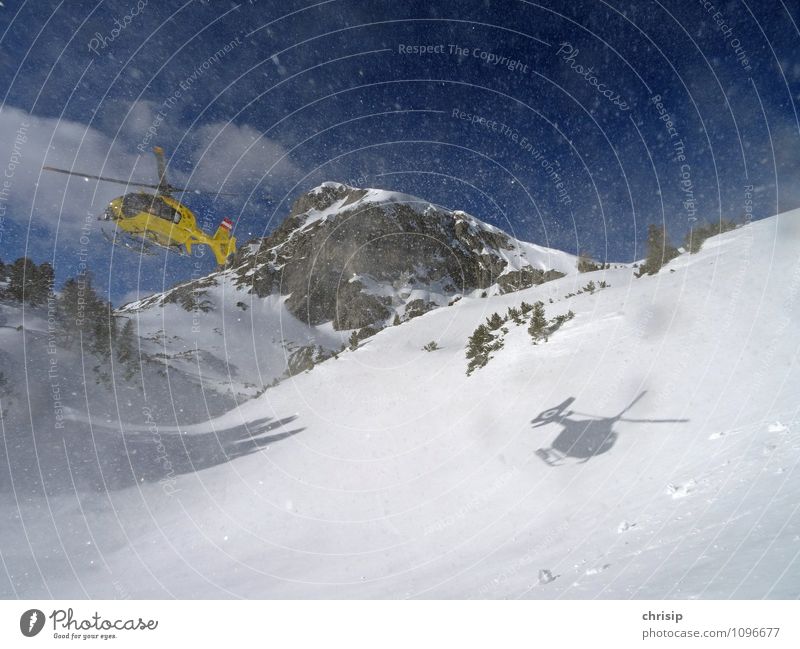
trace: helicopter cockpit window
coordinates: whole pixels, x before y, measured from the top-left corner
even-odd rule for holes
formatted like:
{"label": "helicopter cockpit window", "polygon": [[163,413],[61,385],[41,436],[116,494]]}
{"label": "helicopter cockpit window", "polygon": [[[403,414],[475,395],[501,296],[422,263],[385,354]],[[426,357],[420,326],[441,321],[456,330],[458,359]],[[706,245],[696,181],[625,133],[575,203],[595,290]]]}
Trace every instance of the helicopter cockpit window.
{"label": "helicopter cockpit window", "polygon": [[145,194],[127,194],[123,199],[122,209],[124,217],[132,217],[141,212],[150,212],[150,205],[153,197]]}
{"label": "helicopter cockpit window", "polygon": [[142,212],[146,212],[167,220],[177,223],[180,221],[180,213],[173,208],[163,200],[158,197],[145,194],[128,194],[123,201],[123,212],[126,217],[134,216],[138,213]]}
{"label": "helicopter cockpit window", "polygon": [[180,220],[180,216],[176,210],[160,198],[156,197],[153,200],[149,210],[151,214],[153,214],[159,217],[176,223]]}

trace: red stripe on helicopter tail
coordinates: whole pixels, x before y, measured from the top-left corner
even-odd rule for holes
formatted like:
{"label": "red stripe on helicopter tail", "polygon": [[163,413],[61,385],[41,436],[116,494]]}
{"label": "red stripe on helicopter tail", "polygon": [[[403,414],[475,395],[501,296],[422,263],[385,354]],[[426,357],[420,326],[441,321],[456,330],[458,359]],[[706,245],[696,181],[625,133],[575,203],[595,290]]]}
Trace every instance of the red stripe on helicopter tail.
{"label": "red stripe on helicopter tail", "polygon": [[228,231],[232,230],[233,224],[232,220],[226,217],[221,221],[220,226]]}

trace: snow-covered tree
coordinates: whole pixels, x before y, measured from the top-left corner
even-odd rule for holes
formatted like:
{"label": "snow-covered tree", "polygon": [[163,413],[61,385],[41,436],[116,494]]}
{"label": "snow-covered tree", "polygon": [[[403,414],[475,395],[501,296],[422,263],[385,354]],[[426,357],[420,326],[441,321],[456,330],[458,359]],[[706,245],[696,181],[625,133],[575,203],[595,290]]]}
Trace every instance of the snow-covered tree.
{"label": "snow-covered tree", "polygon": [[499,314],[495,312],[487,319],[487,325],[490,330],[496,330],[500,328],[504,324],[504,320]]}
{"label": "snow-covered tree", "polygon": [[466,353],[466,357],[469,361],[467,371],[468,376],[476,369],[485,366],[490,359],[489,355],[494,338],[487,326],[482,324],[478,326],[468,340]]}
{"label": "snow-covered tree", "polygon": [[530,324],[528,328],[528,332],[531,336],[535,345],[542,340],[547,341],[548,329],[548,324],[545,313],[544,305],[541,301],[537,301],[533,306],[531,320]]}

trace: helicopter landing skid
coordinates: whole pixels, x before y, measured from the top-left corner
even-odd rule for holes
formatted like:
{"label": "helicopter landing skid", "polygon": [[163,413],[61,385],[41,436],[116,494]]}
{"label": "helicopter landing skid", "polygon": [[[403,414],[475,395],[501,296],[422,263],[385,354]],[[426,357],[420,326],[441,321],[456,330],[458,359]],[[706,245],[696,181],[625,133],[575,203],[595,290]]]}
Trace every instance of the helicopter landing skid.
{"label": "helicopter landing skid", "polygon": [[535,451],[535,455],[537,456],[550,466],[554,467],[562,465],[562,458],[554,457],[552,453],[547,449],[540,448]]}

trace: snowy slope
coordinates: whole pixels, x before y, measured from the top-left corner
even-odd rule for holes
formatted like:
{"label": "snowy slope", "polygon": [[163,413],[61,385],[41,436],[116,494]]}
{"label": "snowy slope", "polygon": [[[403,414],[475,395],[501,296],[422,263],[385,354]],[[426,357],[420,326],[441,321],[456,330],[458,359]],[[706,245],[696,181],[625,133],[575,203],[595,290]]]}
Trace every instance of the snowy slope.
{"label": "snowy slope", "polygon": [[[121,491],[49,499],[46,517],[39,502],[23,503],[21,517],[0,531],[0,547],[12,581],[0,582],[2,594],[29,597],[156,597],[759,598],[800,596],[800,370],[798,366],[800,307],[800,210],[757,222],[707,241],[699,255],[682,255],[656,276],[634,279],[630,268],[569,276],[516,293],[463,300],[382,332],[349,351],[285,382],[203,426],[160,431],[162,437],[190,444],[209,434],[237,458],[197,472],[185,471],[168,484],[151,479]],[[525,301],[544,301],[548,318],[572,310],[577,315],[543,344],[532,345],[524,327],[511,326],[504,345],[487,366],[466,377],[466,337],[490,314]],[[536,452],[578,432],[602,440],[613,430],[613,445],[588,458],[570,457],[551,467]],[[565,298],[590,279],[608,281],[610,288]],[[130,421],[128,427],[104,429],[104,435],[141,435],[141,427]],[[246,425],[254,439],[230,434]],[[433,339],[441,350],[421,351]],[[560,414],[543,414],[563,404]]]}
{"label": "snowy slope", "polygon": [[284,296],[276,295],[258,298],[237,287],[231,270],[212,274],[215,284],[203,288],[201,299],[208,311],[201,309],[188,310],[179,304],[165,302],[163,293],[123,306],[119,312],[135,319],[143,350],[163,358],[168,367],[201,376],[204,388],[221,391],[232,390],[239,394],[250,396],[284,374],[291,352],[308,344],[321,346],[325,349],[339,350],[348,337],[346,333],[334,331],[330,325],[310,326],[300,321],[284,307]]}

